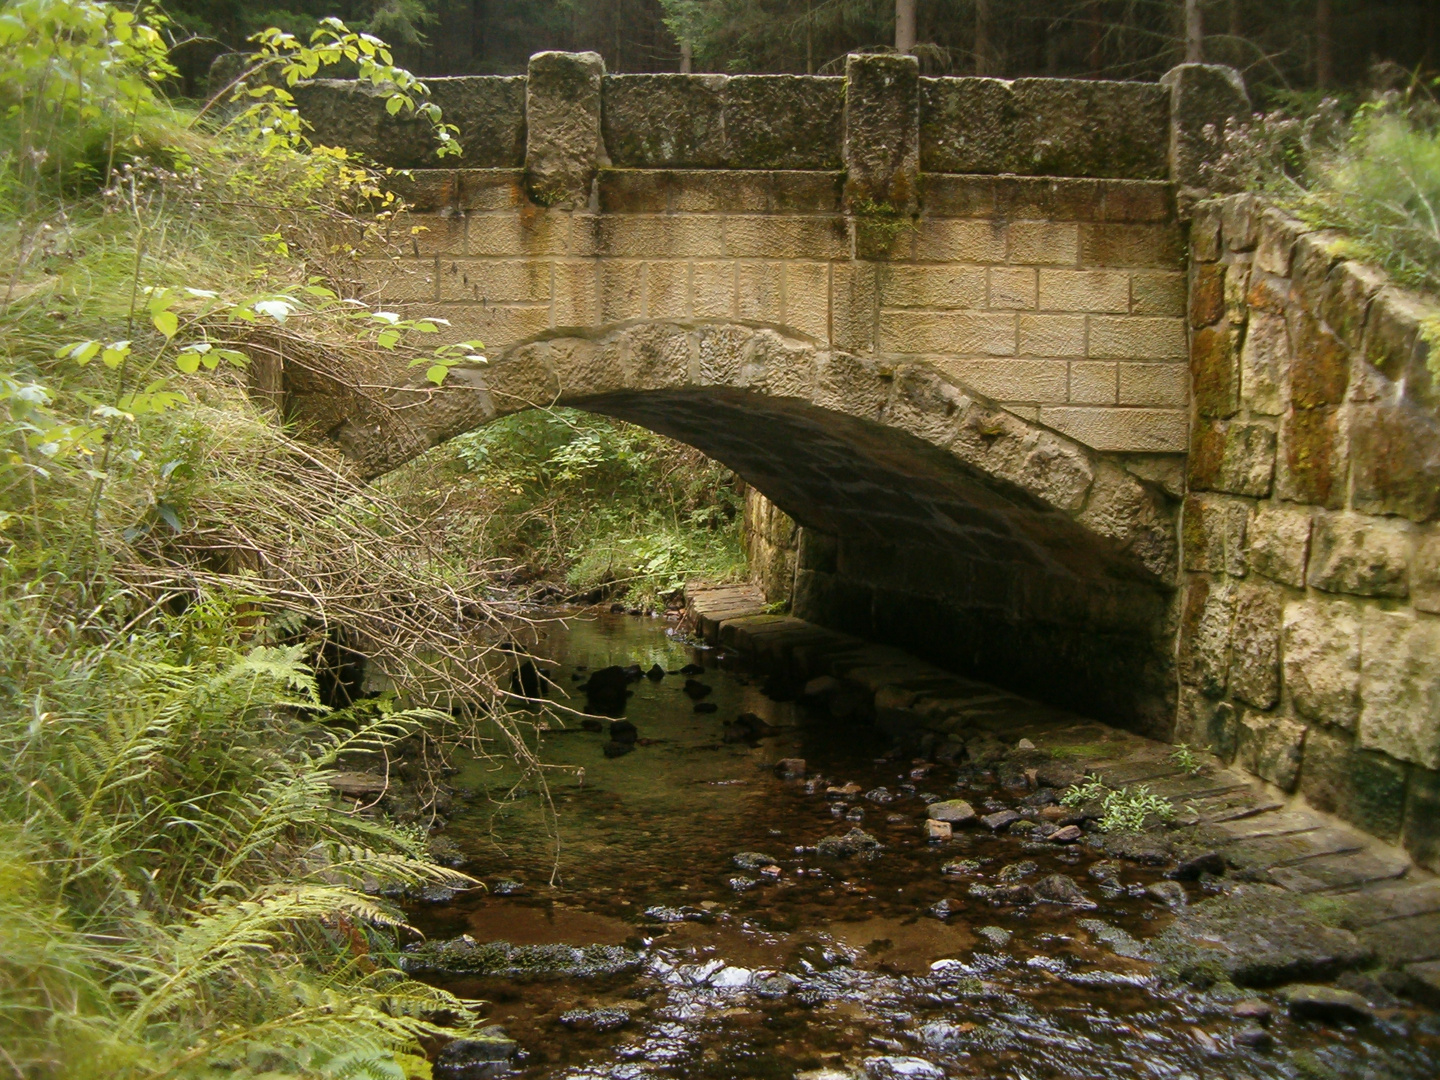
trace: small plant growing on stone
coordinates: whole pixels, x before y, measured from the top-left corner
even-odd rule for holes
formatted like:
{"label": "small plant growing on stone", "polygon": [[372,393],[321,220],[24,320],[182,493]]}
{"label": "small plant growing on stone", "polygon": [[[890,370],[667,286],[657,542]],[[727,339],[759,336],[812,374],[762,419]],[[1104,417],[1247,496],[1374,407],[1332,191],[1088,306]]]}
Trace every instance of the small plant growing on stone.
{"label": "small plant growing on stone", "polygon": [[1083,783],[1072,786],[1062,793],[1060,800],[1061,804],[1067,807],[1078,807],[1105,797],[1112,790],[1105,786],[1098,776],[1090,775]]}
{"label": "small plant growing on stone", "polygon": [[1187,743],[1179,743],[1169,756],[1172,762],[1179,768],[1191,776],[1197,776],[1203,769],[1204,765]]}
{"label": "small plant growing on stone", "polygon": [[1174,807],[1169,801],[1152,793],[1146,785],[1140,785],[1133,789],[1128,787],[1111,791],[1105,795],[1102,803],[1103,815],[1099,823],[1101,829],[1106,832],[1138,832],[1143,830],[1146,820],[1152,816],[1166,822],[1174,817]]}

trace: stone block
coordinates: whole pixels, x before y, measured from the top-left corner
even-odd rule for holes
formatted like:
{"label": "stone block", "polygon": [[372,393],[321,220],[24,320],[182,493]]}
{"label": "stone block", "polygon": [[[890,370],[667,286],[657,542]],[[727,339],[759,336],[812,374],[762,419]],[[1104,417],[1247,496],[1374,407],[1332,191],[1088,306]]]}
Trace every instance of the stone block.
{"label": "stone block", "polygon": [[558,262],[554,264],[553,324],[558,327],[590,327],[600,322],[598,298],[598,269],[593,261],[578,262]]}
{"label": "stone block", "polygon": [[1368,608],[1363,617],[1361,708],[1358,745],[1431,769],[1440,768],[1440,620],[1421,615]]}
{"label": "stone block", "polygon": [[1392,520],[1344,512],[1319,514],[1315,520],[1307,581],[1310,586],[1328,592],[1370,597],[1405,597],[1408,593],[1408,558],[1412,531],[1403,524]]}
{"label": "stone block", "polygon": [[695,168],[713,169],[727,166],[723,97],[727,79],[724,75],[628,74],[607,76],[603,82],[603,127],[605,147],[614,166],[634,169]]}
{"label": "stone block", "polygon": [[1290,366],[1291,406],[1300,409],[1311,409],[1328,405],[1337,405],[1344,401],[1349,378],[1350,359],[1348,350],[1338,338],[1307,313],[1301,312],[1296,321],[1293,361]]}
{"label": "stone block", "polygon": [[1244,502],[1214,495],[1192,494],[1185,498],[1182,515],[1182,539],[1185,570],[1219,574],[1239,570],[1238,577],[1244,574],[1244,547],[1248,518],[1248,506]]}
{"label": "stone block", "polygon": [[858,263],[841,263],[834,267],[832,289],[832,340],[836,348],[862,353],[873,353],[876,347],[878,296],[878,268],[872,264]]}
{"label": "stone block", "polygon": [[698,215],[615,215],[602,218],[599,223],[598,236],[599,249],[594,254],[618,258],[674,259],[714,258],[724,255],[725,239],[720,218]]}
{"label": "stone block", "polygon": [[1427,363],[1430,347],[1422,332],[1424,324],[1438,315],[1435,307],[1410,294],[1386,287],[1376,295],[1371,304],[1363,348],[1365,359],[1392,381],[1405,383],[1407,396],[1422,406],[1436,406],[1435,382]]}
{"label": "stone block", "polygon": [[1221,201],[1211,199],[1196,205],[1192,212],[1189,233],[1189,246],[1192,259],[1198,262],[1214,262],[1220,259],[1222,253],[1221,234]]}
{"label": "stone block", "polygon": [[1102,405],[1115,405],[1118,399],[1118,378],[1117,365],[1113,363],[1074,361],[1069,366],[1069,402],[1073,404]]}
{"label": "stone block", "polygon": [[913,56],[851,53],[847,58],[843,156],[847,173],[846,196],[850,208],[881,207],[894,214],[909,215],[917,208],[920,159],[920,108],[919,63]]}
{"label": "stone block", "polygon": [[1227,268],[1225,264],[1199,262],[1192,268],[1189,302],[1189,315],[1191,326],[1197,328],[1211,326],[1223,317],[1225,309],[1225,284]]}
{"label": "stone block", "polygon": [[524,215],[509,213],[471,215],[465,228],[466,238],[464,250],[458,253],[478,257],[521,257],[564,256],[571,245],[571,222],[565,213],[543,211],[535,214]]}
{"label": "stone block", "polygon": [[1387,284],[1388,279],[1382,270],[1365,264],[1347,260],[1336,265],[1328,275],[1319,313],[1342,342],[1350,349],[1361,349],[1365,327],[1371,302],[1376,293]]}
{"label": "stone block", "polygon": [[1221,204],[1221,226],[1225,248],[1230,252],[1252,252],[1258,244],[1260,220],[1264,205],[1260,198],[1251,194],[1238,194],[1224,199]]}
{"label": "stone block", "polygon": [[[693,264],[693,313],[695,318],[735,318],[736,308],[736,264],[729,261],[701,261]],[[823,341],[828,337],[828,331],[823,328],[817,339]],[[828,314],[828,282],[827,278],[825,301]],[[800,327],[812,333],[813,329],[809,327]]]}
{"label": "stone block", "polygon": [[598,270],[599,302],[602,322],[617,322],[642,316],[644,296],[644,263],[601,259]]}
{"label": "stone block", "polygon": [[1037,272],[1034,268],[992,267],[988,269],[988,304],[989,308],[1024,311],[1036,309],[1037,303]]}
{"label": "stone block", "polygon": [[1159,318],[1132,316],[1090,316],[1089,320],[1088,357],[1095,359],[1165,360],[1184,360],[1187,354],[1188,344],[1184,320],[1179,318]]}
{"label": "stone block", "polygon": [[491,303],[543,302],[551,299],[552,263],[548,260],[447,259],[440,262],[439,286],[440,300],[448,302],[461,302],[465,301]]}
{"label": "stone block", "polygon": [[1186,281],[1184,273],[1169,271],[1136,271],[1131,274],[1131,313],[1137,315],[1173,317],[1184,316],[1187,308]]}
{"label": "stone block", "polygon": [[746,328],[731,326],[703,327],[697,333],[698,344],[699,380],[702,385],[738,385],[741,380],[740,372],[746,347],[753,337],[754,332]]}
{"label": "stone block", "polygon": [[1412,605],[1419,611],[1440,614],[1440,530],[1432,527],[1418,534],[1410,569],[1410,597]]}
{"label": "stone block", "polygon": [[1232,639],[1232,653],[1228,688],[1232,695],[1262,710],[1271,708],[1279,699],[1280,677],[1280,646],[1283,598],[1279,587],[1259,582],[1245,582],[1236,587]]}
{"label": "stone block", "polygon": [[1235,331],[1226,323],[1221,325],[1195,330],[1190,339],[1190,371],[1195,404],[1199,415],[1203,417],[1225,419],[1235,415],[1239,408],[1241,379],[1237,364]]}
{"label": "stone block", "polygon": [[1006,255],[1006,227],[998,222],[922,219],[915,237],[915,259],[920,262],[969,263],[987,264],[1005,263]]}
{"label": "stone block", "polygon": [[1361,624],[1355,607],[1345,602],[1307,599],[1286,604],[1284,614],[1284,681],[1295,711],[1303,717],[1350,731],[1355,731],[1360,711],[1361,650]]}
{"label": "stone block", "polygon": [[1235,586],[1223,579],[1191,574],[1187,577],[1181,615],[1178,661],[1181,680],[1211,698],[1222,698],[1226,692],[1231,652],[1231,633],[1235,602]]}
{"label": "stone block", "polygon": [[1096,450],[1133,453],[1182,453],[1187,443],[1187,413],[1179,409],[1119,408],[1070,406],[1044,406],[1040,412],[1040,422]]}
{"label": "stone block", "polygon": [[1180,689],[1178,717],[1173,741],[1212,752],[1228,764],[1233,759],[1237,751],[1239,718],[1236,708],[1229,702],[1213,700],[1192,687],[1182,685]]}
{"label": "stone block", "polygon": [[1246,710],[1240,717],[1236,763],[1250,772],[1288,792],[1294,791],[1298,783],[1307,733],[1307,726],[1285,717]]}
{"label": "stone block", "polygon": [[530,197],[543,206],[583,206],[588,203],[593,180],[599,167],[608,163],[601,128],[602,81],[605,71],[603,59],[596,53],[540,52],[530,57],[526,87],[526,174]]}
{"label": "stone block", "polygon": [[1350,465],[1353,478],[1353,507],[1364,512],[1399,515],[1420,523],[1440,515],[1440,422],[1430,408],[1419,408],[1406,399],[1394,404],[1353,405],[1350,416]]}
{"label": "stone block", "polygon": [[935,365],[968,388],[995,401],[1061,404],[1069,400],[1068,364],[1062,360],[1005,358],[986,360],[938,360]]}
{"label": "stone block", "polygon": [[1046,311],[1128,314],[1130,310],[1130,274],[1125,271],[1097,270],[1059,270],[1041,269],[1039,273],[1039,308]]}
{"label": "stone block", "polygon": [[1184,409],[1189,403],[1190,379],[1185,365],[1166,363],[1119,363],[1118,401],[1121,406],[1158,407]]}
{"label": "stone block", "polygon": [[845,101],[845,82],[844,78],[784,75],[736,75],[727,79],[723,90],[724,108],[725,159],[730,168],[742,170],[839,170],[845,165],[842,153]]}
{"label": "stone block", "polygon": [[[791,262],[784,266],[784,282],[785,286],[783,323],[823,343],[829,338],[829,311],[830,267],[824,263]],[[697,264],[695,286],[697,318],[700,314],[700,266]]]}
{"label": "stone block", "polygon": [[1249,569],[1271,579],[1296,588],[1304,588],[1311,533],[1311,512],[1303,508],[1267,503],[1260,503],[1247,529],[1247,561]]}
{"label": "stone block", "polygon": [[1048,79],[922,78],[922,158],[926,171],[935,172],[1125,178],[1159,180],[1166,179],[1165,142],[1168,102],[1165,90],[1152,84]]}
{"label": "stone block", "polygon": [[1382,754],[1355,749],[1350,736],[1312,727],[1306,738],[1300,790],[1310,805],[1324,812],[1333,813],[1367,833],[1393,843],[1400,839],[1404,816],[1407,788],[1407,766]]}
{"label": "stone block", "polygon": [[1405,807],[1402,841],[1406,851],[1419,865],[1433,872],[1440,872],[1440,771],[1412,767]]}
{"label": "stone block", "polygon": [[1344,503],[1345,464],[1337,408],[1327,408],[1287,411],[1280,420],[1280,449],[1276,477],[1276,491],[1280,498],[1335,509]]}
{"label": "stone block", "polygon": [[1012,222],[1008,227],[1008,240],[1007,261],[1013,264],[1040,266],[1074,266],[1079,254],[1079,227],[1070,223],[1028,222]]}
{"label": "stone block", "polygon": [[1093,267],[1178,270],[1182,264],[1181,236],[1175,225],[1154,225],[1097,223],[1079,226],[1080,262],[1082,266]]}
{"label": "stone block", "polygon": [[1274,477],[1276,436],[1273,430],[1261,424],[1232,421],[1200,421],[1193,430],[1189,463],[1189,482],[1192,489],[1210,490],[1261,498],[1269,495]]}
{"label": "stone block", "polygon": [[[838,259],[848,257],[848,240],[844,219],[840,217],[760,215],[750,216],[733,215],[726,218],[724,225],[724,252],[733,258],[798,259]],[[690,255],[706,255],[714,252],[696,250]]]}
{"label": "stone block", "polygon": [[1241,294],[1244,304],[1253,311],[1262,311],[1277,315],[1283,315],[1288,311],[1290,298],[1286,280],[1252,270],[1245,282],[1245,288]]}
{"label": "stone block", "polygon": [[1052,358],[1085,357],[1085,320],[1083,316],[1063,315],[1043,315],[1021,314],[1018,320],[1018,351],[1021,355]]}
{"label": "stone block", "polygon": [[1265,313],[1255,313],[1250,318],[1241,353],[1241,399],[1252,414],[1278,416],[1283,408],[1282,390],[1284,375],[1290,371],[1290,348],[1288,327],[1285,318]]}
{"label": "stone block", "polygon": [[782,317],[782,288],[783,266],[777,262],[745,262],[737,265],[736,280],[736,309],[740,318],[764,322],[779,323]]}
{"label": "stone block", "polygon": [[886,308],[924,308],[944,310],[965,309],[984,309],[987,305],[987,273],[984,267],[956,266],[933,267],[896,265],[883,267],[881,271],[881,305]]}
{"label": "stone block", "polygon": [[1263,211],[1260,227],[1260,233],[1253,264],[1261,271],[1281,277],[1289,277],[1291,273],[1293,252],[1298,238],[1306,230],[1303,224],[1273,206]]}
{"label": "stone block", "polygon": [[1249,116],[1250,102],[1242,77],[1233,69],[1221,66],[1187,63],[1175,67],[1161,79],[1161,85],[1170,89],[1171,103],[1169,150],[1170,179],[1180,187],[1211,188],[1215,185],[1201,166],[1218,159],[1221,152],[1221,136],[1229,119]]}
{"label": "stone block", "polygon": [[1003,313],[942,313],[903,311],[882,311],[879,320],[879,348],[886,353],[1010,356],[1016,353],[1016,316]]}
{"label": "stone block", "polygon": [[690,265],[680,261],[655,261],[647,265],[645,310],[648,318],[686,319],[690,314]]}

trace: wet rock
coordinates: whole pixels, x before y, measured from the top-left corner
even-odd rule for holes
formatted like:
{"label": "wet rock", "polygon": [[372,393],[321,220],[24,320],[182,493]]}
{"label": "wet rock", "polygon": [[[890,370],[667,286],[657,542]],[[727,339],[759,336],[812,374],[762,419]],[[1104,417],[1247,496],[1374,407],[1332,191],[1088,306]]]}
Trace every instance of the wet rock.
{"label": "wet rock", "polygon": [[1306,979],[1328,978],[1366,962],[1372,954],[1349,932],[1323,923],[1298,897],[1273,886],[1249,883],[1238,886],[1228,894],[1207,899],[1178,913],[1172,925],[1150,943],[1149,950],[1172,976],[1202,987],[1225,981],[1244,987],[1263,987]]}
{"label": "wet rock", "polygon": [[1057,829],[1046,836],[1048,842],[1056,844],[1071,844],[1078,843],[1084,836],[1083,832],[1077,825],[1067,825]]}
{"label": "wet rock", "polygon": [[1095,909],[1098,905],[1089,899],[1073,878],[1063,874],[1052,874],[1040,880],[1033,887],[1036,898],[1042,902],[1066,905],[1084,909]]}
{"label": "wet rock", "polygon": [[996,947],[1002,948],[1008,945],[1013,935],[1009,930],[996,926],[984,926],[977,929],[976,933]]}
{"label": "wet rock", "polygon": [[782,997],[790,993],[800,981],[793,976],[782,972],[763,971],[754,973],[750,981],[750,990],[762,998],[773,999]]}
{"label": "wet rock", "polygon": [[631,1013],[625,1009],[608,1007],[595,1009],[572,1009],[560,1015],[558,1019],[563,1026],[573,1029],[606,1032],[623,1028],[631,1022]]}
{"label": "wet rock", "polygon": [[852,796],[860,793],[862,789],[859,784],[852,782],[847,782],[846,784],[838,786],[831,786],[826,789],[826,794],[834,796]]}
{"label": "wet rock", "polygon": [[644,675],[643,670],[639,664],[632,664],[624,667],[623,672],[628,682],[638,682]]}
{"label": "wet rock", "polygon": [[949,898],[945,898],[932,905],[926,912],[932,916],[942,920],[948,919],[949,917],[962,911],[964,907],[963,901]]}
{"label": "wet rock", "polygon": [[1268,1024],[1274,1012],[1273,1007],[1267,1002],[1257,999],[1248,999],[1237,1003],[1231,1007],[1230,1013],[1234,1018],[1254,1021],[1261,1024]]}
{"label": "wet rock", "polygon": [[953,799],[932,803],[927,808],[927,815],[930,819],[947,822],[953,825],[963,824],[977,819],[977,815],[972,805],[964,799]]}
{"label": "wet rock", "polygon": [[443,836],[432,836],[426,843],[427,852],[431,860],[440,865],[455,869],[463,865],[468,860],[464,852],[453,840]]}
{"label": "wet rock", "polygon": [[1058,805],[1058,796],[1055,790],[1047,787],[1043,787],[1020,800],[1020,805],[1030,808],[1043,808]]}
{"label": "wet rock", "polygon": [[840,689],[841,685],[838,679],[832,676],[825,675],[814,678],[806,682],[801,691],[801,697],[807,699],[816,699],[823,698]]}
{"label": "wet rock", "polygon": [[747,891],[759,885],[759,880],[755,878],[742,876],[738,876],[729,879],[727,883],[730,888],[737,893]]}
{"label": "wet rock", "polygon": [[1146,865],[1160,866],[1170,862],[1173,848],[1167,841],[1160,837],[1144,833],[1103,833],[1096,838],[1096,845],[1107,855]]}
{"label": "wet rock", "polygon": [[1021,820],[1021,815],[1012,810],[1007,809],[986,815],[980,818],[981,823],[994,832],[1000,832]]}
{"label": "wet rock", "polygon": [[1234,1033],[1233,1039],[1236,1044],[1256,1049],[1264,1049],[1273,1044],[1274,1038],[1269,1032],[1260,1026],[1251,1024]]}
{"label": "wet rock", "polygon": [[942,873],[950,875],[973,875],[981,873],[981,863],[974,859],[957,859],[946,862],[942,867]]}
{"label": "wet rock", "polygon": [[1016,745],[1016,750],[1023,751],[1032,751],[1038,749],[1032,741],[1027,738],[1022,738]]}
{"label": "wet rock", "polygon": [[778,730],[752,711],[739,714],[733,721],[727,721],[723,727],[723,740],[728,742],[751,741],[774,735]]}
{"label": "wet rock", "polygon": [[738,852],[732,857],[732,861],[737,868],[748,871],[756,871],[766,866],[777,865],[777,860],[769,855],[764,853],[752,851]]}
{"label": "wet rock", "polygon": [[945,1080],[945,1074],[942,1069],[930,1062],[920,1058],[904,1056],[882,1056],[865,1059],[864,1066],[868,1080]]}
{"label": "wet rock", "polygon": [[886,788],[882,786],[868,791],[864,794],[864,798],[869,801],[878,805],[883,805],[894,801],[895,795]]}
{"label": "wet rock", "polygon": [[694,700],[698,700],[707,696],[713,692],[713,687],[693,679],[687,679],[684,684],[683,688],[683,692]]}
{"label": "wet rock", "polygon": [[1173,909],[1184,908],[1188,903],[1188,898],[1184,888],[1178,881],[1166,880],[1149,884],[1145,891],[1147,896],[1155,901]]}
{"label": "wet rock", "polygon": [[1096,919],[1080,919],[1078,925],[1089,933],[1093,939],[1107,946],[1117,955],[1131,959],[1143,959],[1148,957],[1145,945],[1124,930]]}
{"label": "wet rock", "polygon": [[977,883],[971,885],[967,891],[970,896],[997,904],[1019,906],[1034,903],[1037,898],[1031,887],[1023,884],[994,886]]}
{"label": "wet rock", "polygon": [[692,907],[673,907],[662,905],[654,905],[644,910],[643,917],[649,921],[663,923],[676,923],[689,921],[696,922],[710,921],[711,917],[708,912]]}
{"label": "wet rock", "polygon": [[937,843],[953,839],[953,828],[949,822],[926,819],[925,824],[925,835],[928,842]]}
{"label": "wet rock", "polygon": [[631,753],[635,748],[635,742],[617,742],[612,740],[603,744],[602,751],[605,757],[611,759],[617,758]]}
{"label": "wet rock", "polygon": [[437,1054],[432,1073],[437,1080],[486,1080],[510,1071],[509,1063],[518,1053],[518,1044],[505,1035],[503,1028],[493,1026],[481,1030],[475,1038],[452,1040]]}
{"label": "wet rock", "polygon": [[848,832],[839,836],[824,837],[817,845],[818,854],[831,857],[849,857],[853,856],[872,857],[878,854],[883,845],[874,837],[858,828],[853,828]]}
{"label": "wet rock", "polygon": [[624,669],[618,666],[611,666],[595,671],[583,687],[587,701],[585,711],[605,716],[619,716],[623,711],[630,692],[628,688],[629,681]]}
{"label": "wet rock", "polygon": [[686,676],[691,676],[700,674],[704,671],[703,667],[692,663],[688,663],[680,668],[676,674]]}
{"label": "wet rock", "polygon": [[494,881],[490,888],[491,895],[502,896],[510,896],[523,895],[528,891],[526,885],[522,882],[512,878],[501,878]]}
{"label": "wet rock", "polygon": [[1039,869],[1038,864],[1030,860],[1025,860],[1020,862],[1006,865],[996,874],[995,880],[1002,884],[1012,884],[1037,873]]}
{"label": "wet rock", "polygon": [[702,702],[695,703],[692,711],[697,714],[712,714],[718,712],[719,708],[718,704],[711,702]]}
{"label": "wet rock", "polygon": [[794,779],[803,778],[806,772],[807,764],[805,758],[786,758],[780,760],[774,767],[775,774],[783,779]]}
{"label": "wet rock", "polygon": [[1183,860],[1165,876],[1175,881],[1195,881],[1200,879],[1202,875],[1224,875],[1226,868],[1225,858],[1218,852],[1208,851]]}
{"label": "wet rock", "polygon": [[645,672],[646,678],[654,682],[659,682],[666,676],[666,670],[657,663]]}
{"label": "wet rock", "polygon": [[1359,993],[1328,986],[1304,984],[1288,987],[1284,993],[1290,1016],[1297,1019],[1317,1020],[1324,1022],[1357,1023],[1373,1019],[1374,1012],[1367,1000]]}
{"label": "wet rock", "polygon": [[399,956],[399,966],[411,975],[498,977],[514,979],[579,978],[613,974],[638,968],[643,960],[641,953],[620,946],[606,945],[573,946],[565,945],[515,945],[505,942],[479,943],[467,935],[453,940],[421,943],[407,947]]}
{"label": "wet rock", "polygon": [[864,820],[865,812],[863,808],[856,806],[847,811],[844,815],[847,821],[858,822]]}
{"label": "wet rock", "polygon": [[622,743],[634,743],[638,736],[638,730],[634,724],[625,720],[613,720],[610,724],[610,737],[612,741]]}

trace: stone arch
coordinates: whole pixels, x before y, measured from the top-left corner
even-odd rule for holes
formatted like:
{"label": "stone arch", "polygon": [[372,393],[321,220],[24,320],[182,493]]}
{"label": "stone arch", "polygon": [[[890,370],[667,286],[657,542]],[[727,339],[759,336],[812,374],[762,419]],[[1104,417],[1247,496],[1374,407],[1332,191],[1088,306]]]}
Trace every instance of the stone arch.
{"label": "stone arch", "polygon": [[1173,509],[1165,494],[1102,454],[1003,409],[923,363],[887,363],[837,350],[784,327],[735,321],[652,320],[547,332],[506,348],[485,366],[457,367],[439,389],[411,384],[391,391],[383,407],[351,400],[352,413],[329,427],[330,436],[367,476],[380,475],[440,443],[507,414],[550,405],[571,406],[634,422],[692,445],[729,466],[798,522],[813,538],[797,579],[796,609],[806,617],[891,640],[1006,686],[1153,730],[1164,728],[1173,714],[1173,679],[1165,629],[1178,561]]}

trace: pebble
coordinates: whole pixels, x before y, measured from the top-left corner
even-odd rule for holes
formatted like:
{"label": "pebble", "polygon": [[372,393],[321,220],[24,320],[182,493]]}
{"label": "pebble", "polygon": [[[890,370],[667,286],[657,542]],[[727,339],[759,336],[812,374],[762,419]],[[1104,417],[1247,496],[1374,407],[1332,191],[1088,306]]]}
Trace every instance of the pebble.
{"label": "pebble", "polygon": [[823,856],[842,857],[857,855],[874,855],[882,846],[876,838],[858,828],[853,828],[848,832],[840,836],[832,836],[821,839],[817,845],[817,853]]}
{"label": "pebble", "polygon": [[1038,872],[1039,866],[1035,861],[1025,860],[1004,866],[996,875],[996,881],[1003,884],[1011,884],[1019,881]]}
{"label": "pebble", "polygon": [[1235,1043],[1257,1049],[1262,1049],[1274,1043],[1273,1036],[1263,1028],[1256,1025],[1248,1025],[1233,1035]]}
{"label": "pebble", "polygon": [[1087,897],[1073,878],[1063,874],[1054,874],[1040,880],[1034,887],[1035,895],[1039,900],[1050,903],[1062,904],[1080,908],[1093,909],[1099,906]]}
{"label": "pebble", "polygon": [[886,788],[882,786],[872,789],[864,794],[864,798],[869,801],[878,805],[884,805],[895,800],[895,796]]}
{"label": "pebble", "polygon": [[1323,985],[1300,984],[1286,988],[1285,995],[1290,1015],[1295,1018],[1335,1022],[1357,1022],[1371,1020],[1374,1014],[1369,1002],[1360,994]]}
{"label": "pebble", "polygon": [[1013,935],[1009,930],[996,926],[984,926],[977,929],[976,933],[997,947],[1004,947],[1009,943]]}
{"label": "pebble", "polygon": [[1149,884],[1145,890],[1146,896],[1173,909],[1183,908],[1188,905],[1188,898],[1184,888],[1178,881],[1166,880]]}
{"label": "pebble", "polygon": [[932,843],[950,840],[954,836],[951,822],[932,819],[927,819],[925,823],[925,832],[927,841]]}
{"label": "pebble", "polygon": [[807,764],[805,758],[786,758],[780,760],[775,767],[776,775],[784,779],[795,779],[804,777]]}
{"label": "pebble", "polygon": [[962,824],[976,819],[976,812],[968,801],[961,799],[953,799],[930,804],[927,808],[927,814],[930,819],[947,822],[953,824]]}
{"label": "pebble", "polygon": [[1007,809],[986,815],[980,818],[981,822],[992,831],[999,832],[1022,820],[1021,815],[1012,810]]}
{"label": "pebble", "polygon": [[1068,825],[1049,833],[1046,838],[1049,842],[1057,844],[1070,844],[1079,842],[1084,835],[1081,829],[1075,825]]}
{"label": "pebble", "polygon": [[764,867],[778,864],[777,860],[766,853],[751,851],[744,851],[736,854],[732,857],[732,861],[736,867],[743,870],[752,871],[758,870]]}
{"label": "pebble", "polygon": [[1271,1005],[1263,1000],[1255,999],[1249,999],[1235,1004],[1231,1007],[1230,1012],[1232,1016],[1238,1019],[1254,1020],[1262,1024],[1267,1024],[1272,1016],[1274,1011]]}

